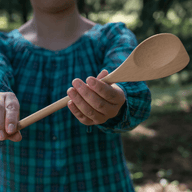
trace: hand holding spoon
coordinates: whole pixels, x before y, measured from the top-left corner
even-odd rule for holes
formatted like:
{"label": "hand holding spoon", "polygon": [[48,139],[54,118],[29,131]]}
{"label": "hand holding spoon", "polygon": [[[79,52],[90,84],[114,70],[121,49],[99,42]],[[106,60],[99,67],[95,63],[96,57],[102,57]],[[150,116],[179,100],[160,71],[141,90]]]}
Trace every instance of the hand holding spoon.
{"label": "hand holding spoon", "polygon": [[[173,74],[181,70],[186,67],[190,60],[188,54],[179,38],[172,34],[166,33],[161,33],[163,34],[158,34],[148,38],[138,45],[126,60],[115,70],[102,79],[101,80],[109,84],[121,82],[144,81],[162,78]],[[18,126],[18,131],[36,122],[57,111],[65,107],[70,99],[68,96],[65,97],[50,105],[23,119],[19,121]]]}

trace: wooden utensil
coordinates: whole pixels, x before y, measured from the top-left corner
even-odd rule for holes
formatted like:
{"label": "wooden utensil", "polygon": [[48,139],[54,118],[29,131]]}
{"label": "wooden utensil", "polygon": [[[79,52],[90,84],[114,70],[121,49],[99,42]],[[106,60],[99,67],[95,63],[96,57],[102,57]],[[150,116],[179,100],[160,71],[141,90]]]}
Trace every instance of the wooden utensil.
{"label": "wooden utensil", "polygon": [[[181,70],[186,67],[190,60],[188,54],[179,38],[172,34],[167,33],[163,33],[152,36],[145,40],[137,46],[127,59],[115,70],[102,79],[101,80],[109,84],[113,83],[133,81],[144,81],[162,78],[173,74]],[[67,96],[27,117],[19,121],[18,126],[18,131],[36,122],[57,111],[65,107],[70,99]]]}

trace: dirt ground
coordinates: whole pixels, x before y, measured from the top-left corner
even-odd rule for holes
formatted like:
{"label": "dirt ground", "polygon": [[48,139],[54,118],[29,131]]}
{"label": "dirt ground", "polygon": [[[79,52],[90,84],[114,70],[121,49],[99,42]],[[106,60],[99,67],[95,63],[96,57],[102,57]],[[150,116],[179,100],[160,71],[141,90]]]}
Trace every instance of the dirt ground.
{"label": "dirt ground", "polygon": [[138,192],[177,192],[192,191],[192,119],[191,112],[173,112],[175,113],[161,114],[153,114],[150,118],[155,120],[151,123],[145,122],[133,130],[125,134],[122,134],[122,137],[124,149],[124,153],[128,162],[135,165],[135,168],[129,167],[131,173],[138,172],[143,173],[142,177],[138,178],[133,178],[134,184],[136,186],[141,186],[136,188]]}

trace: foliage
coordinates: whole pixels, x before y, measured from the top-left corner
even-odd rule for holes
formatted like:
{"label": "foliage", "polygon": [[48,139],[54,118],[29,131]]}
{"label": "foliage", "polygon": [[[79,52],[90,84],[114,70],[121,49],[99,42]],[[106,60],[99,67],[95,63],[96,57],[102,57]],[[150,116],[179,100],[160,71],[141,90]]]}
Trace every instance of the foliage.
{"label": "foliage", "polygon": [[32,10],[32,8],[29,0],[9,0],[5,1],[1,0],[0,3],[0,12],[6,15],[8,19],[9,23],[17,22],[16,21],[14,17],[15,14],[19,15],[21,18],[23,23],[25,23],[27,20],[28,15]]}

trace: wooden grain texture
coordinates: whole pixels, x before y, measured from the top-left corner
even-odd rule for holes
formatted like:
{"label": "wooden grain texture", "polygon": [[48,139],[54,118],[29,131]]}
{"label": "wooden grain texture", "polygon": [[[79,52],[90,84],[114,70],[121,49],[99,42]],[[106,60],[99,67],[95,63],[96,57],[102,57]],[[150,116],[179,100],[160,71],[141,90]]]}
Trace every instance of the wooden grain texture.
{"label": "wooden grain texture", "polygon": [[126,82],[137,81],[144,81],[157,79],[169,76],[181,70],[186,67],[189,62],[189,56],[182,43],[178,37],[174,35],[167,33],[163,33],[161,34],[155,35],[147,39],[137,46],[137,47],[126,60],[123,64],[103,79],[101,79],[107,83]]}
{"label": "wooden grain texture", "polygon": [[[188,65],[190,59],[188,54],[179,38],[172,34],[166,33],[161,33],[163,34],[158,34],[151,37],[140,43],[127,59],[115,70],[102,79],[101,80],[109,84],[114,83],[122,82],[141,81],[145,81],[150,80],[157,79],[169,76],[175,73],[180,71]],[[71,99],[67,96],[50,105],[23,119],[19,121],[18,126],[18,131],[36,122],[57,111],[67,106],[67,102]]]}

